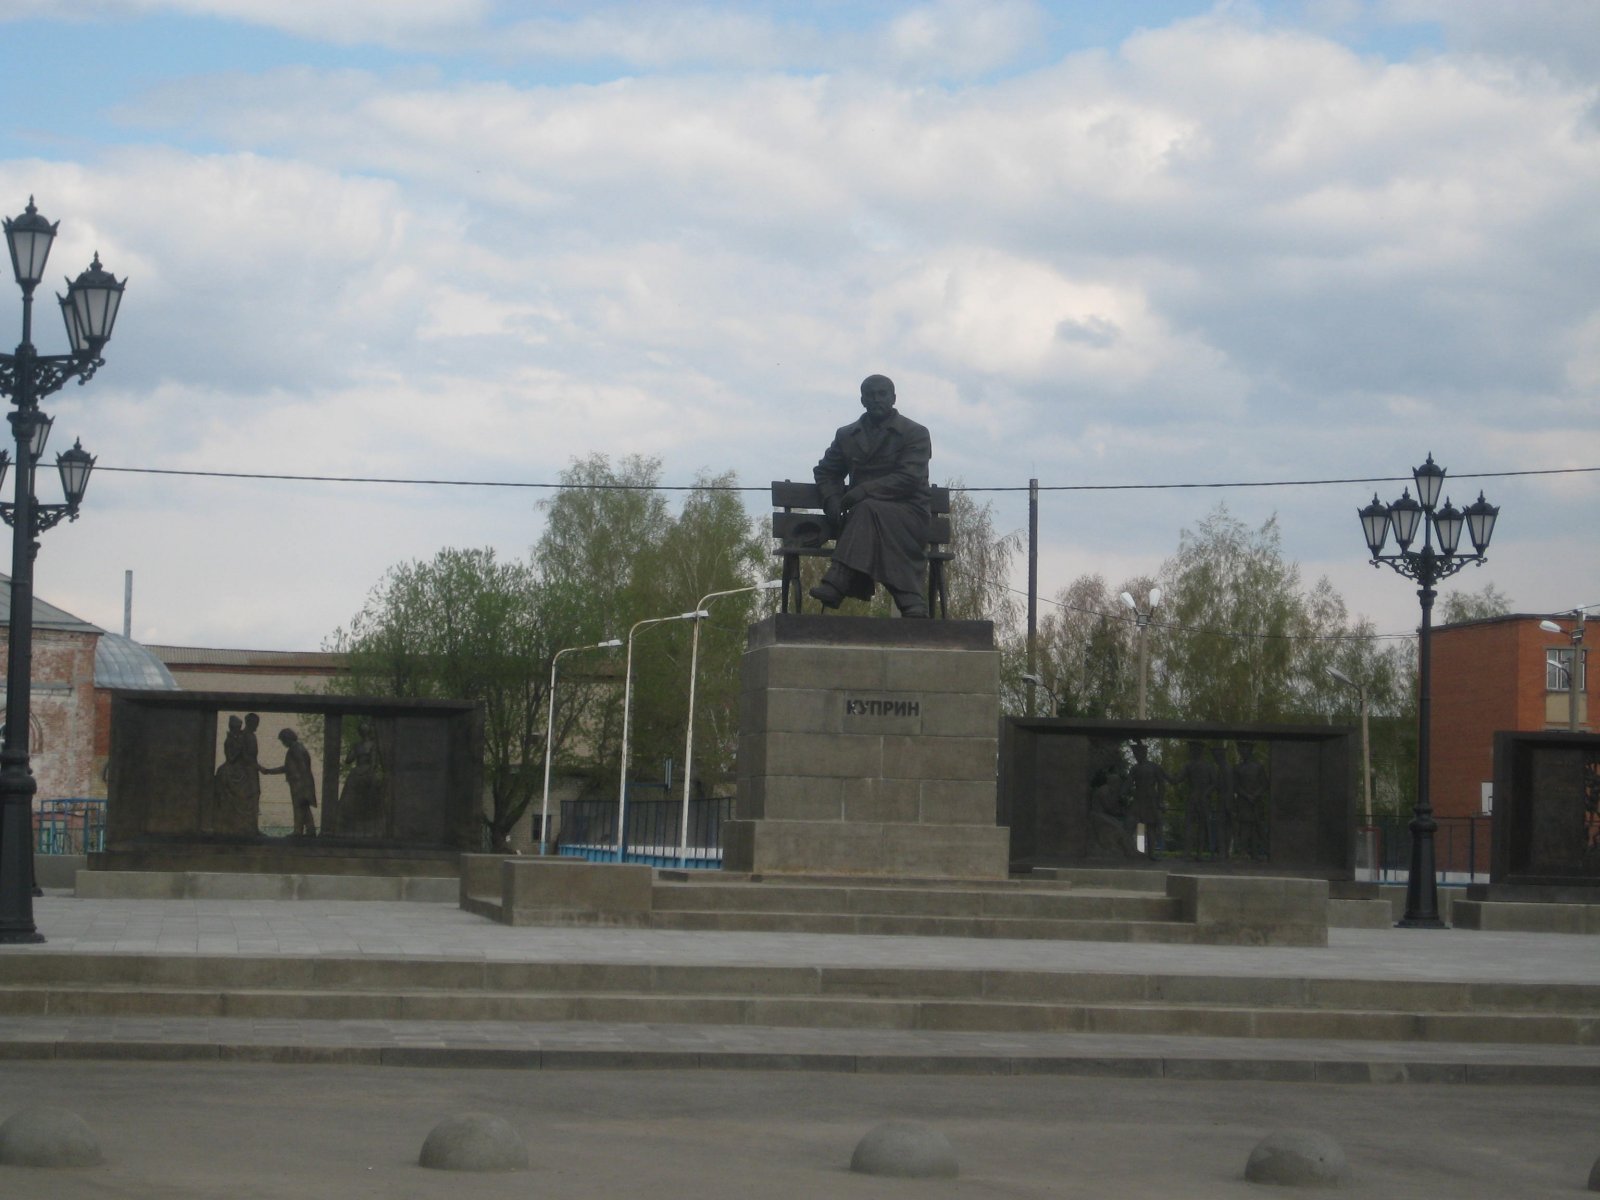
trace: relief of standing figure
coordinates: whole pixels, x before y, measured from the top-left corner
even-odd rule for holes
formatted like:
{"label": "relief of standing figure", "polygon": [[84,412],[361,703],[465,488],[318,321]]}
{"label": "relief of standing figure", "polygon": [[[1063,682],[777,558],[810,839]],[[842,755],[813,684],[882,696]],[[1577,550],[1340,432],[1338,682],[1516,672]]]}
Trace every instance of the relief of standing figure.
{"label": "relief of standing figure", "polygon": [[314,837],[317,833],[313,811],[317,804],[314,774],[310,752],[292,729],[281,729],[278,736],[285,748],[285,760],[282,766],[275,768],[261,768],[261,774],[284,774],[289,789],[295,817],[294,836]]}
{"label": "relief of standing figure", "polygon": [[236,715],[228,717],[228,731],[223,742],[223,762],[216,770],[213,781],[212,812],[207,831],[222,834],[257,833],[260,788],[254,738],[246,732],[245,722]]}
{"label": "relief of standing figure", "polygon": [[1254,758],[1255,743],[1241,740],[1237,744],[1240,760],[1233,772],[1234,803],[1233,814],[1234,847],[1237,854],[1255,860],[1263,860],[1269,857],[1269,781],[1265,766]]}
{"label": "relief of standing figure", "polygon": [[378,749],[370,724],[362,722],[359,728],[357,741],[352,745],[345,758],[346,764],[351,767],[340,794],[338,814],[342,832],[359,836],[381,836],[384,831],[386,808]]}
{"label": "relief of standing figure", "polygon": [[1231,857],[1232,847],[1233,770],[1228,760],[1227,744],[1218,742],[1210,746],[1215,768],[1215,801],[1211,810],[1211,828],[1207,837],[1214,853],[1223,858]]}
{"label": "relief of standing figure", "polygon": [[1179,782],[1159,764],[1149,759],[1147,746],[1142,742],[1134,742],[1131,747],[1135,761],[1130,771],[1131,814],[1134,821],[1143,824],[1145,831],[1144,853],[1153,860],[1160,858],[1165,848],[1164,822],[1165,818],[1164,788]]}

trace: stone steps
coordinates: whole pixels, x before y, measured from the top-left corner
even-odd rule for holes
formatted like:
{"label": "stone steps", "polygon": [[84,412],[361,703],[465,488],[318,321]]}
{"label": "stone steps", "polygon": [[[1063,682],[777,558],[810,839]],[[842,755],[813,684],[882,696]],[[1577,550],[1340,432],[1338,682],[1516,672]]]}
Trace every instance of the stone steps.
{"label": "stone steps", "polygon": [[7,956],[0,992],[0,1015],[227,1017],[327,1020],[408,1020],[581,1022],[919,1030],[996,1033],[1059,1032],[1450,1043],[1500,1043],[1584,1046],[1600,1044],[1600,985],[1494,984],[1169,974],[849,967],[787,967],[488,961],[484,960],[123,955]]}
{"label": "stone steps", "polygon": [[1326,945],[1329,913],[1328,884],[1320,879],[1160,875],[1160,892],[1141,879],[1139,888],[1083,887],[1072,881],[903,881],[888,883],[867,879],[732,876],[695,879],[680,871],[654,871],[642,865],[592,864],[572,859],[514,858],[463,856],[460,906],[468,912],[511,925],[614,925],[663,930],[704,930],[1146,942],[1178,944]]}
{"label": "stone steps", "polygon": [[1143,921],[1131,918],[1077,919],[966,917],[875,914],[678,910],[652,913],[648,927],[661,930],[765,932],[898,936],[1076,940],[1082,941],[1192,944],[1198,941],[1194,927],[1171,921]]}

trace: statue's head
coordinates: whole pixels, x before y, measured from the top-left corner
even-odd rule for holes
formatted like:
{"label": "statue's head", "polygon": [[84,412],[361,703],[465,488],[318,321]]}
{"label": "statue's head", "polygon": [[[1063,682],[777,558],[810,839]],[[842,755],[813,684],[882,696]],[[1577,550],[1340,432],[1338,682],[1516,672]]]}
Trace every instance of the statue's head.
{"label": "statue's head", "polygon": [[1135,741],[1131,745],[1131,749],[1136,761],[1143,762],[1147,759],[1148,749],[1144,743]]}
{"label": "statue's head", "polygon": [[278,736],[280,741],[286,746],[290,745],[298,740],[298,735],[291,729],[285,728],[280,730]]}
{"label": "statue's head", "polygon": [[881,420],[893,410],[896,398],[894,384],[888,377],[880,374],[873,374],[863,380],[860,386],[861,402],[869,417],[874,420]]}
{"label": "statue's head", "polygon": [[243,721],[239,716],[233,715],[228,718],[228,727],[231,732],[240,732],[243,728]]}
{"label": "statue's head", "polygon": [[260,725],[260,719],[258,714],[254,713],[248,713],[244,719],[244,724],[246,729],[253,732]]}

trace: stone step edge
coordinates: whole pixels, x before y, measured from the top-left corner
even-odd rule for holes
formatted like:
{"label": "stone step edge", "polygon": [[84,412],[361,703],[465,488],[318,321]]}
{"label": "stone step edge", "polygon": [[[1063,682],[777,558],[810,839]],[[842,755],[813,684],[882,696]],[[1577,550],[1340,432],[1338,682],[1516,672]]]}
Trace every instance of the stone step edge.
{"label": "stone step edge", "polygon": [[[167,955],[107,951],[97,955],[16,956],[30,978],[0,980],[0,998],[25,990],[83,993],[139,990],[170,994],[283,993],[296,994],[514,996],[538,995],[641,996],[672,999],[712,996],[778,1000],[893,1000],[983,1004],[1085,1004],[1268,1009],[1290,1011],[1393,1014],[1398,1011],[1461,1015],[1569,1014],[1600,1017],[1600,984],[1320,978],[1288,974],[1253,976],[1135,971],[1060,971],[1004,967],[970,969],[908,966],[631,963],[383,957],[303,960],[295,956]],[[570,975],[571,981],[540,979],[529,986],[494,976],[549,971]],[[197,978],[155,980],[133,977],[146,967],[181,969]],[[303,967],[314,975],[279,982],[270,975],[287,963]],[[1321,992],[1350,988],[1370,994],[1365,1007],[1337,994],[1321,1000]],[[1264,993],[1241,1005],[1209,992],[1239,993],[1243,989]],[[366,987],[352,983],[347,974],[358,972],[381,976]],[[432,972],[456,977],[438,982],[418,981],[405,976]],[[1038,993],[1053,986],[1080,994],[1040,999]],[[973,990],[951,989],[951,979],[977,981]],[[109,980],[92,977],[103,967],[120,975]],[[1552,1005],[1552,995],[1562,996],[1571,1007]],[[1085,986],[1101,993],[1092,997],[1080,993]]]}
{"label": "stone step edge", "polygon": [[1484,1062],[1442,1059],[1255,1057],[1184,1055],[1041,1054],[1027,1055],[920,1052],[857,1054],[828,1052],[582,1048],[539,1049],[486,1046],[326,1046],[248,1042],[184,1041],[0,1039],[0,1061],[227,1062],[231,1063],[539,1070],[745,1070],[859,1074],[1034,1076],[1048,1075],[1188,1081],[1536,1086],[1600,1086],[1600,1065],[1530,1062]]}
{"label": "stone step edge", "polygon": [[672,910],[651,913],[645,927],[672,931],[781,932],[911,936],[992,937],[1025,940],[1150,942],[1195,944],[1200,940],[1196,926],[1182,922],[1110,917],[1096,918],[1024,918],[945,916],[863,913],[772,913],[755,910]]}
{"label": "stone step edge", "polygon": [[[1219,1037],[1420,1043],[1480,1042],[1587,1046],[1600,1039],[1600,1018],[1589,1012],[1466,1012],[1311,1009],[1212,1004],[1041,1002],[817,996],[788,996],[541,993],[242,990],[0,987],[0,1015],[11,1017],[155,1016],[308,1020],[520,1020],[806,1028],[874,1028],[928,1032],[1155,1034]],[[822,1015],[830,1018],[820,1023],[796,1018]],[[525,1011],[542,1005],[549,1007],[535,1016]],[[525,1010],[510,1016],[508,1006]]]}
{"label": "stone step edge", "polygon": [[[1066,894],[1018,904],[1014,895],[1005,897],[1005,902],[952,908],[905,905],[890,898],[891,894],[855,891],[823,895],[803,904],[796,898],[769,895],[759,898],[729,889],[724,893],[719,889],[667,892],[658,890],[652,894],[656,912],[690,908],[706,911],[747,911],[804,914],[861,914],[953,916],[1004,916],[1019,919],[1033,919],[1095,908],[1139,911],[1180,909],[1179,900],[1152,894]],[[490,894],[476,893],[478,899],[490,899]]]}

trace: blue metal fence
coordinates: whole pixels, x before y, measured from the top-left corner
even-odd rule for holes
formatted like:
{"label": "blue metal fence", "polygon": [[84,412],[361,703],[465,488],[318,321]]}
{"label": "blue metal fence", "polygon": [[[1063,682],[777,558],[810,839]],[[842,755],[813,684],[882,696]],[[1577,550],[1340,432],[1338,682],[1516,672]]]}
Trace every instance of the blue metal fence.
{"label": "blue metal fence", "polygon": [[[1435,861],[1440,883],[1456,885],[1487,882],[1491,864],[1492,817],[1436,817],[1438,828],[1435,834]],[[1410,816],[1376,818],[1372,827],[1375,833],[1378,880],[1382,882],[1404,882],[1409,876],[1412,836],[1409,828]]]}
{"label": "blue metal fence", "polygon": [[[682,798],[637,800],[630,795],[627,807],[627,824],[620,861],[656,866],[719,869],[722,861],[722,827],[732,814],[732,797],[715,797],[690,800],[687,851],[680,854],[683,805]],[[618,862],[616,800],[562,801],[556,853],[597,862]]]}
{"label": "blue metal fence", "polygon": [[66,798],[40,801],[35,808],[34,817],[35,852],[42,854],[82,854],[104,850],[107,802],[102,798]]}

